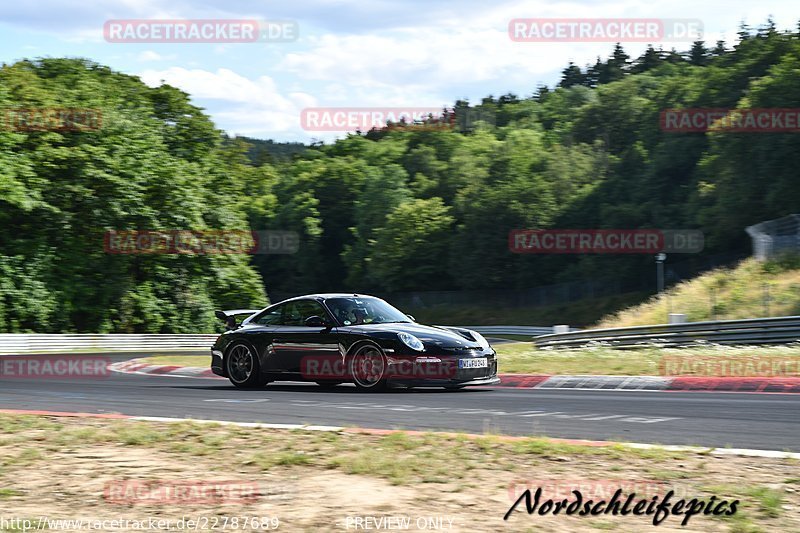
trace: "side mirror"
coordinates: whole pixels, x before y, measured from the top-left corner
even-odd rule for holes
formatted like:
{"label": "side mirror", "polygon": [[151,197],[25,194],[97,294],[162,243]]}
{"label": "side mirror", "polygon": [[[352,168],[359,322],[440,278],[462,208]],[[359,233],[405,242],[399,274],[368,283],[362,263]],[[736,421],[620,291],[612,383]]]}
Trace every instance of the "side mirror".
{"label": "side mirror", "polygon": [[305,321],[305,326],[309,327],[322,328],[327,327],[328,325],[327,321],[321,317],[314,315],[315,316],[308,317]]}
{"label": "side mirror", "polygon": [[414,316],[410,314],[406,314],[406,315],[412,322],[416,322],[416,320]]}

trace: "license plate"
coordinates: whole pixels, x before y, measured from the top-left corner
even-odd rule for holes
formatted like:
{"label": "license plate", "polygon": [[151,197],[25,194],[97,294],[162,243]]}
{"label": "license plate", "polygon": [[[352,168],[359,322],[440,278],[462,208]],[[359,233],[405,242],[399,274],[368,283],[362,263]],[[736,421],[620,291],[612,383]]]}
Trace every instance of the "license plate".
{"label": "license plate", "polygon": [[488,367],[488,358],[472,358],[470,359],[459,359],[459,368],[463,369],[478,368],[484,368]]}

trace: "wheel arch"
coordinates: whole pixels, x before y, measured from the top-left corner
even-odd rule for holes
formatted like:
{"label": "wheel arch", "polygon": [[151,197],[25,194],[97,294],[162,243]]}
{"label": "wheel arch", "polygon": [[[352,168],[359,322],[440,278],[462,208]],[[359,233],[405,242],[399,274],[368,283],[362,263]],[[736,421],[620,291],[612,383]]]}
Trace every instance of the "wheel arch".
{"label": "wheel arch", "polygon": [[345,361],[349,360],[355,352],[360,348],[365,345],[372,345],[378,348],[384,356],[386,356],[386,352],[385,348],[381,346],[379,342],[374,339],[368,338],[363,338],[353,342],[350,346],[346,351],[344,355],[344,359]]}

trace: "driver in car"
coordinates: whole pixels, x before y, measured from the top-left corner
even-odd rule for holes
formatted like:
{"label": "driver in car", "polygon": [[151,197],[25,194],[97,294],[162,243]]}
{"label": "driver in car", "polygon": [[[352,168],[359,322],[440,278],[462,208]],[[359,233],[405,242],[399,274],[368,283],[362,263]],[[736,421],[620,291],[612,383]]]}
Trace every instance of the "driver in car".
{"label": "driver in car", "polygon": [[370,316],[368,311],[365,307],[361,307],[351,302],[347,302],[351,305],[343,305],[333,309],[334,313],[341,322],[345,325],[359,325],[367,323],[367,318]]}
{"label": "driver in car", "polygon": [[359,325],[366,323],[366,319],[368,315],[366,308],[353,308],[352,313],[355,319],[354,324]]}

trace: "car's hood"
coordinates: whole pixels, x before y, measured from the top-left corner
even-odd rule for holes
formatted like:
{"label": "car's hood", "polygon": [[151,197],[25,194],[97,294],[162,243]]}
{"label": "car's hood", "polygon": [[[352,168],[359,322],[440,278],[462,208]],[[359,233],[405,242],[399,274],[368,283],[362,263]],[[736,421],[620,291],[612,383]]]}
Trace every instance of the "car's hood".
{"label": "car's hood", "polygon": [[449,329],[436,326],[428,326],[415,323],[388,323],[382,324],[349,325],[338,329],[342,331],[357,333],[404,332],[416,336],[426,345],[431,345],[446,348],[480,348],[480,344],[476,341],[472,340],[467,330],[458,328]]}

